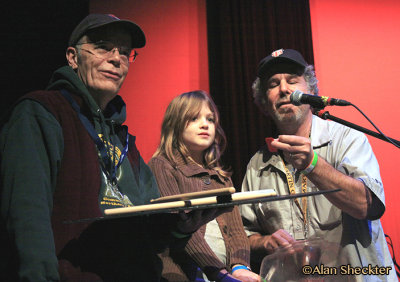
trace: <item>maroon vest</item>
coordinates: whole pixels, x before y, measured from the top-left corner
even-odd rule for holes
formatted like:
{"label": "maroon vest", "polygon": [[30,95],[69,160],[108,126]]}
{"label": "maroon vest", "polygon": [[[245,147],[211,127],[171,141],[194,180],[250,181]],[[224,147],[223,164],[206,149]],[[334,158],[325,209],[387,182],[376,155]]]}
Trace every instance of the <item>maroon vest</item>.
{"label": "maroon vest", "polygon": [[[65,223],[65,221],[72,221],[82,219],[101,217],[101,213],[98,199],[101,185],[100,170],[97,151],[94,142],[81,122],[77,114],[73,109],[67,100],[63,97],[59,91],[38,91],[27,94],[24,98],[34,100],[42,104],[45,108],[51,112],[61,125],[64,141],[64,150],[60,168],[58,174],[56,188],[53,197],[52,224],[57,256],[70,240],[77,238],[90,222],[72,223]],[[139,153],[135,145],[133,136],[129,137],[129,151],[128,158],[135,173],[138,173],[139,167]],[[88,108],[83,103],[82,99],[76,95],[72,95],[81,108],[82,112],[88,112]],[[116,127],[116,133],[120,136],[126,136],[125,127]]]}

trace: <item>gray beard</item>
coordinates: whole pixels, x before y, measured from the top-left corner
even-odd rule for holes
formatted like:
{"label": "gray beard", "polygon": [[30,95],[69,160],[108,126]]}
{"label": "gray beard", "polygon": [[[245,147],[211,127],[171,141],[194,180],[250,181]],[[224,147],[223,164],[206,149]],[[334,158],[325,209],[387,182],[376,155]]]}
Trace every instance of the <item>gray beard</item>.
{"label": "gray beard", "polygon": [[272,116],[272,117],[277,124],[288,123],[297,123],[302,120],[304,119],[304,114],[302,111],[298,111],[294,114],[293,112],[289,113],[284,113],[274,112]]}

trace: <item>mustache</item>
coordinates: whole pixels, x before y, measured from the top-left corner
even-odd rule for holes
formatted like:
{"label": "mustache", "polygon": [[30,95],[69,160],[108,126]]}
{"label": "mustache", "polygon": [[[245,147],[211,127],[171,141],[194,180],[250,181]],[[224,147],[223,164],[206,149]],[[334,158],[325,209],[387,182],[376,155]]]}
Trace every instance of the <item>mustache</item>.
{"label": "mustache", "polygon": [[282,106],[283,105],[287,104],[291,104],[290,100],[288,99],[284,99],[286,100],[280,100],[275,103],[276,108],[278,108]]}

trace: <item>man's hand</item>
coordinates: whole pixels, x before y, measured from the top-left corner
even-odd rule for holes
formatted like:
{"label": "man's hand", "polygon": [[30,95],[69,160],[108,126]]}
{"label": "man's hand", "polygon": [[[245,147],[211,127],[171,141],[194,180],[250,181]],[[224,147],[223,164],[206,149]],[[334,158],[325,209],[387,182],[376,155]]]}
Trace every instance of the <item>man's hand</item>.
{"label": "man's hand", "polygon": [[188,213],[183,212],[183,211],[179,213],[179,218],[177,224],[177,230],[181,233],[186,234],[190,234],[198,230],[200,227],[224,213],[232,211],[233,207],[225,207],[223,208],[210,208],[206,209],[194,210]]}
{"label": "man's hand", "polygon": [[282,229],[279,229],[271,235],[254,234],[249,237],[250,245],[252,251],[259,254],[259,256],[263,257],[267,254],[273,253],[277,248],[288,245],[297,241],[286,231]]}
{"label": "man's hand", "polygon": [[310,139],[304,137],[292,135],[280,135],[278,139],[276,139],[271,142],[271,146],[275,148],[283,151],[284,156],[286,160],[292,164],[295,169],[304,170],[311,162],[313,158],[313,152]]}
{"label": "man's hand", "polygon": [[[342,190],[335,193],[327,194],[326,197],[331,203],[344,212],[357,219],[373,218],[375,219],[382,215],[384,211],[384,205],[378,200],[372,203],[373,195],[369,188],[365,185],[363,181],[354,178],[339,171],[320,156],[317,162],[311,173],[307,174],[307,178],[320,190],[328,191],[339,188]],[[289,162],[298,170],[303,170],[309,166],[313,159],[314,155],[309,138],[292,135],[280,135],[278,139],[274,139],[271,143],[272,147],[282,150],[285,158]]]}
{"label": "man's hand", "polygon": [[277,248],[288,245],[295,242],[296,241],[286,230],[280,229],[269,236],[264,236],[266,237],[264,243],[264,248],[270,253],[274,252]]}

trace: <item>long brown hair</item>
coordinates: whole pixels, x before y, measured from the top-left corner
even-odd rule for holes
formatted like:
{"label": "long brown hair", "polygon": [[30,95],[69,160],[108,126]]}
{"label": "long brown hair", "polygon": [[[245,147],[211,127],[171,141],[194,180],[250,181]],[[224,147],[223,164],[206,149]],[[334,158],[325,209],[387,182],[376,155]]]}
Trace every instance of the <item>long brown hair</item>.
{"label": "long brown hair", "polygon": [[220,165],[220,158],[226,146],[226,136],[219,122],[219,113],[215,104],[209,95],[205,91],[199,90],[198,91],[186,92],[174,98],[169,105],[165,113],[162,125],[160,144],[153,156],[154,157],[161,155],[165,157],[174,164],[176,164],[176,154],[180,154],[187,162],[189,157],[189,152],[182,140],[182,134],[187,125],[190,120],[198,115],[205,100],[211,111],[214,115],[215,121],[215,138],[210,147],[205,150],[203,158],[203,164],[206,168],[218,171],[223,177],[228,177],[232,174],[228,171],[225,171]]}

